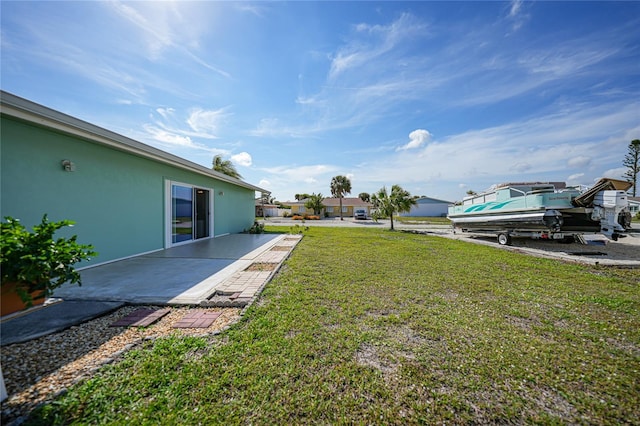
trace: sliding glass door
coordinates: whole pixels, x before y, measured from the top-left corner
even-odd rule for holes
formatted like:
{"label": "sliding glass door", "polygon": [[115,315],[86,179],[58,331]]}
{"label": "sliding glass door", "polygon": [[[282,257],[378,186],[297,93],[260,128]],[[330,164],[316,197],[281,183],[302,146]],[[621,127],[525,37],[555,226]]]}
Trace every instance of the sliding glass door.
{"label": "sliding glass door", "polygon": [[183,184],[171,183],[170,187],[171,229],[171,245],[207,237],[210,237],[211,207],[211,198],[209,189],[195,187]]}
{"label": "sliding glass door", "polygon": [[195,222],[196,226],[194,231],[195,239],[205,238],[210,236],[210,210],[209,205],[210,191],[199,188],[194,188],[195,202],[194,208],[195,218]]}

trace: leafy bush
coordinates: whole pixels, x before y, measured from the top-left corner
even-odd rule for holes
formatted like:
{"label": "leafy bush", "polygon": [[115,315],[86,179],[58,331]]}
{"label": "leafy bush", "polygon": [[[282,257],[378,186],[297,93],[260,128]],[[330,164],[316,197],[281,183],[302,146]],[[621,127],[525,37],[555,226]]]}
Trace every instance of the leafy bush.
{"label": "leafy bush", "polygon": [[[98,254],[93,251],[93,246],[78,244],[76,235],[69,238],[60,238],[54,241],[54,235],[57,230],[67,226],[72,226],[74,222],[67,220],[56,222],[49,222],[46,213],[40,224],[33,227],[33,231],[29,232],[18,220],[11,217],[5,217],[6,222],[1,223],[0,251],[1,285],[18,283],[17,291],[27,306],[31,306],[33,298],[38,299],[51,296],[54,290],[67,282],[81,285],[81,278],[79,273],[75,270],[74,265],[82,260],[87,260]],[[36,293],[35,297],[31,297],[31,293]]]}
{"label": "leafy bush", "polygon": [[249,234],[260,234],[264,233],[264,223],[258,222],[256,221],[248,231]]}
{"label": "leafy bush", "polygon": [[302,226],[298,224],[295,225],[289,228],[289,234],[304,234],[304,232],[309,230],[309,227],[307,226]]}
{"label": "leafy bush", "polygon": [[316,215],[310,215],[306,213],[302,215],[298,214],[295,214],[292,218],[292,220],[320,220],[320,216]]}

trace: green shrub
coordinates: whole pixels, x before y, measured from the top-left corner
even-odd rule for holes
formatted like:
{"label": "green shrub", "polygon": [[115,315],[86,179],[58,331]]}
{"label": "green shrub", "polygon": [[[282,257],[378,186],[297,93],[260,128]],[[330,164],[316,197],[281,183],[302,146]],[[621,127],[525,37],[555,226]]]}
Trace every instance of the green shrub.
{"label": "green shrub", "polygon": [[36,293],[35,300],[53,295],[53,290],[66,283],[81,285],[81,278],[79,273],[75,270],[74,265],[82,260],[87,260],[98,254],[93,251],[93,246],[78,244],[76,235],[69,238],[60,238],[54,241],[54,235],[57,230],[67,226],[72,226],[74,222],[67,220],[56,222],[49,222],[46,213],[40,224],[33,227],[33,231],[29,232],[18,220],[11,217],[5,217],[5,221],[1,225],[0,250],[1,285],[19,283],[17,291],[27,306],[31,306],[33,299],[30,293]]}
{"label": "green shrub", "polygon": [[260,234],[264,233],[264,223],[258,222],[256,221],[248,231],[249,234]]}

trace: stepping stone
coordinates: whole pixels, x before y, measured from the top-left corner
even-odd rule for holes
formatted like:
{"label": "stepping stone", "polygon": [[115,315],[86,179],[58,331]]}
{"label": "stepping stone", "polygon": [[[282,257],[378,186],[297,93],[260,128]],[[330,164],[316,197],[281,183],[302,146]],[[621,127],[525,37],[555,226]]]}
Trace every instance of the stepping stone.
{"label": "stepping stone", "polygon": [[194,311],[187,314],[178,322],[174,323],[173,328],[208,328],[221,314],[221,312],[199,311]]}
{"label": "stepping stone", "polygon": [[142,327],[151,325],[169,313],[172,310],[168,308],[159,310],[153,309],[139,309],[111,324],[110,327]]}

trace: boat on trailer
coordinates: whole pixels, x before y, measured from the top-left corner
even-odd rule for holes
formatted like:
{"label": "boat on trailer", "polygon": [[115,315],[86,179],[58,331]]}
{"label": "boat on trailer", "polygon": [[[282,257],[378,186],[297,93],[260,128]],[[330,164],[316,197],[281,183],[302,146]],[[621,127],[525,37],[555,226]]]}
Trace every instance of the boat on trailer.
{"label": "boat on trailer", "polygon": [[626,191],[632,186],[629,182],[613,179],[605,178],[600,180],[591,188],[585,191],[572,187],[566,187],[565,182],[516,182],[497,185],[482,193],[468,196],[461,201],[449,207],[447,216],[451,221],[455,232],[493,234],[497,235],[499,244],[510,245],[512,236],[522,236],[535,238],[561,240],[565,242],[571,242],[585,234],[600,233],[613,240],[623,237],[631,227],[631,218]]}

